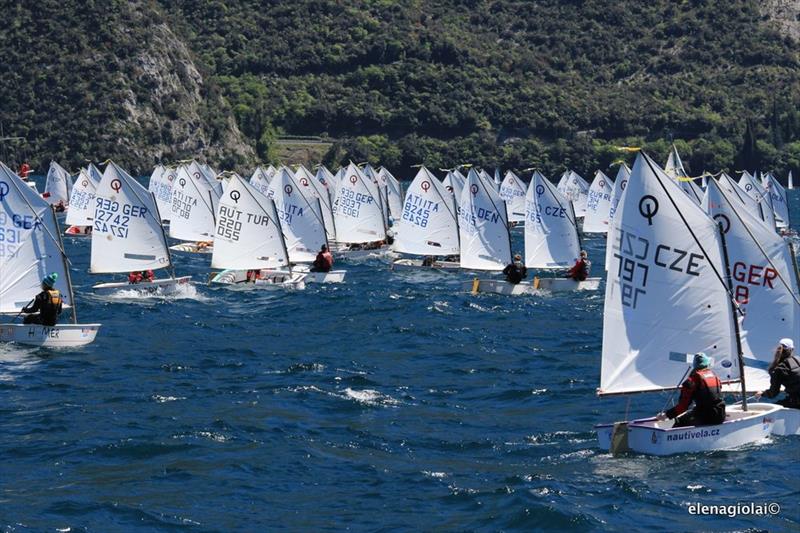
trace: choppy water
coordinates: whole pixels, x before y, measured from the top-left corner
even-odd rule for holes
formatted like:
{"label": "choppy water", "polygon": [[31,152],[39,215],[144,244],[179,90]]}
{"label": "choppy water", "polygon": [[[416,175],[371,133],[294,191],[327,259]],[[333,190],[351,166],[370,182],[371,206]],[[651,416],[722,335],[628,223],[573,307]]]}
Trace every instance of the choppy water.
{"label": "choppy water", "polygon": [[[97,279],[87,274],[89,241],[73,239],[65,243],[72,259],[81,320],[104,323],[97,341],[84,349],[59,351],[0,346],[0,526],[10,531],[200,530],[207,531],[435,529],[456,530],[745,530],[796,531],[800,523],[800,439],[780,438],[742,450],[663,458],[645,457],[613,458],[597,449],[592,426],[624,417],[626,399],[597,399],[603,292],[533,297],[472,296],[459,291],[462,273],[395,273],[378,261],[348,265],[347,283],[336,286],[311,286],[304,292],[233,291],[199,286],[181,298],[95,297],[88,288]],[[748,501],[780,503],[783,510],[778,517],[694,517],[687,512],[689,503],[730,504]],[[208,257],[177,255],[178,272],[206,280]],[[630,414],[652,414],[663,407],[668,395],[636,396]],[[597,273],[602,269],[604,239],[586,240]]]}

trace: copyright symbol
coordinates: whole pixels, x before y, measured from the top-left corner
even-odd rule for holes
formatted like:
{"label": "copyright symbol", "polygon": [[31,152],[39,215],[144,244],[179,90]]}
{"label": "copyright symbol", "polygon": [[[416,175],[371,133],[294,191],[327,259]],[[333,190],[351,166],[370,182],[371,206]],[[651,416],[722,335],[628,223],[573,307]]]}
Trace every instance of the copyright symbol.
{"label": "copyright symbol", "polygon": [[774,502],[773,503],[769,503],[767,507],[768,512],[772,515],[776,515],[780,514],[781,508],[779,504]]}

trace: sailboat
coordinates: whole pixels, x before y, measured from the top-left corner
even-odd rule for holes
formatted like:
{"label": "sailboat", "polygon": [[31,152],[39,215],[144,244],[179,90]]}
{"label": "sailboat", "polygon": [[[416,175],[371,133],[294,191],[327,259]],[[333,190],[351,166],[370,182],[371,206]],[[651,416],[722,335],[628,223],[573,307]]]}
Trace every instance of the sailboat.
{"label": "sailboat", "polygon": [[[462,269],[501,272],[512,260],[512,255],[507,210],[506,206],[496,191],[492,182],[481,178],[475,170],[470,169],[461,197],[459,213],[459,235],[461,247],[460,265]],[[474,292],[502,292],[505,281],[476,279],[465,283],[462,288]]]}
{"label": "sailboat", "polygon": [[[0,323],[0,342],[10,342],[41,347],[68,347],[81,346],[93,342],[101,325],[97,323],[79,324],[70,274],[58,223],[53,208],[5,165],[0,162],[0,231],[4,237],[0,247],[0,313],[16,315],[11,323]],[[50,273],[59,274],[54,288],[61,292],[64,306],[70,308],[72,323],[49,326],[12,323],[20,314],[21,309],[32,303],[33,299],[41,290],[41,280]]]}
{"label": "sailboat", "polygon": [[584,219],[583,230],[586,233],[607,233],[612,200],[613,190],[610,180],[602,171],[598,170],[592,183],[589,189],[586,214]]}
{"label": "sailboat", "polygon": [[250,179],[249,183],[262,194],[266,194],[270,181],[275,174],[277,170],[271,165],[265,169],[263,166],[258,166],[253,173]]}
{"label": "sailboat", "polygon": [[465,178],[456,170],[448,171],[447,175],[443,178],[442,183],[444,185],[445,189],[453,198],[457,206],[459,205],[465,182]]}
{"label": "sailboat", "polygon": [[162,223],[169,223],[172,209],[172,190],[173,184],[176,178],[176,170],[162,165],[157,165],[151,175],[147,190],[154,195],[159,212],[162,218]]}
{"label": "sailboat", "polygon": [[762,186],[767,194],[768,204],[772,210],[775,217],[776,225],[778,229],[785,229],[789,228],[790,222],[789,209],[787,197],[785,189],[777,180],[772,173],[768,173],[762,177]]}
{"label": "sailboat", "polygon": [[336,235],[332,204],[329,191],[326,185],[332,177],[327,169],[321,166],[318,170],[316,177],[302,165],[300,165],[294,175],[294,181],[305,198],[313,199],[317,199],[320,204],[323,226],[326,236],[326,244],[335,240]]}
{"label": "sailboat", "polygon": [[499,196],[506,204],[508,211],[509,222],[513,225],[525,222],[525,200],[527,189],[524,183],[513,171],[509,170],[502,181],[499,186]]}
{"label": "sailboat", "polygon": [[[704,352],[714,361],[711,368],[723,383],[741,382],[741,391],[746,390],[741,347],[724,234],[716,220],[711,218],[668,176],[644,153],[637,156],[623,199],[613,219],[609,241],[613,247],[612,264],[609,268],[605,294],[601,372],[599,395],[604,396],[670,390],[678,387],[689,373],[694,352]],[[761,440],[770,434],[778,406],[742,404],[726,406],[727,420],[719,425],[674,428],[671,420],[659,421],[654,417],[596,426],[600,446],[605,449],[660,455],[732,448]]]}
{"label": "sailboat", "polygon": [[401,218],[403,211],[403,203],[404,199],[400,182],[393,176],[389,170],[384,167],[380,167],[378,171],[378,177],[384,187],[386,186],[389,212],[395,224]]}
{"label": "sailboat", "polygon": [[391,263],[394,270],[402,269],[431,268],[444,269],[458,269],[460,265],[459,261],[447,260],[446,256],[458,256],[460,248],[457,209],[454,199],[444,186],[425,166],[421,166],[415,178],[407,189],[402,214],[399,219],[397,236],[394,243],[394,250],[399,253],[426,257],[427,259],[400,258]]}
{"label": "sailboat", "polygon": [[387,238],[387,219],[378,186],[374,181],[366,176],[352,161],[344,171],[337,185],[337,192],[334,202],[333,211],[336,228],[337,246],[335,250],[340,256],[351,259],[362,258],[376,254],[387,253],[389,249],[385,242]]}
{"label": "sailboat", "polygon": [[793,177],[792,170],[789,170],[787,181],[787,189],[789,190],[793,190],[794,188],[793,181]]}
{"label": "sailboat", "polygon": [[[226,269],[211,278],[210,283],[245,287],[295,289],[305,289],[305,273],[292,272],[289,255],[279,219],[279,214],[273,201],[260,193],[251,185],[234,173],[230,178],[220,199],[217,216],[216,237],[211,263],[212,268]],[[260,273],[265,270],[271,273],[263,278]]]}
{"label": "sailboat", "polygon": [[775,214],[770,203],[769,195],[754,176],[745,170],[737,183],[755,202],[759,208],[759,217],[773,229],[777,227],[777,222],[775,218]]}
{"label": "sailboat", "polygon": [[173,183],[169,232],[170,237],[187,242],[171,246],[170,250],[193,253],[212,253],[213,245],[215,226],[215,213],[218,201],[222,193],[222,186],[220,182],[209,179],[205,172],[194,160],[190,165],[181,166]]}
{"label": "sailboat", "polygon": [[168,245],[154,196],[125,171],[114,163],[109,161],[96,192],[92,237],[90,272],[94,274],[155,270],[166,268],[170,269],[171,277],[138,283],[118,282],[101,283],[93,286],[93,290],[106,293],[121,290],[133,290],[139,293],[168,295],[177,292],[190,280],[191,276],[175,277]]}
{"label": "sailboat", "polygon": [[297,170],[301,178],[297,179],[285,167],[273,177],[267,192],[267,197],[273,201],[278,214],[279,223],[282,230],[289,260],[293,265],[297,265],[296,270],[308,272],[304,282],[329,283],[338,283],[344,281],[346,270],[332,270],[328,272],[309,272],[309,266],[315,259],[322,246],[329,246],[321,202],[315,193],[307,194],[314,190],[315,178],[307,172],[303,173]]}
{"label": "sailboat", "polygon": [[676,182],[686,195],[690,197],[699,206],[703,196],[702,190],[694,183],[693,178],[689,177],[683,165],[675,144],[672,144],[670,152],[666,163],[664,167],[664,173]]}
{"label": "sailboat", "polygon": [[562,186],[557,188],[572,203],[576,218],[581,218],[585,216],[588,202],[588,194],[590,186],[585,179],[575,172],[570,170],[564,179],[562,175]]}
{"label": "sailboat", "polygon": [[72,188],[72,180],[69,173],[55,161],[51,161],[47,174],[44,192],[42,196],[50,205],[54,205],[57,212],[63,212],[67,210]]}
{"label": "sailboat", "polygon": [[70,226],[65,231],[65,235],[74,236],[90,236],[92,228],[92,219],[94,214],[95,202],[95,191],[100,181],[101,177],[97,178],[86,169],[82,169],[80,172],[72,190],[69,203],[70,207],[67,213],[65,223]]}

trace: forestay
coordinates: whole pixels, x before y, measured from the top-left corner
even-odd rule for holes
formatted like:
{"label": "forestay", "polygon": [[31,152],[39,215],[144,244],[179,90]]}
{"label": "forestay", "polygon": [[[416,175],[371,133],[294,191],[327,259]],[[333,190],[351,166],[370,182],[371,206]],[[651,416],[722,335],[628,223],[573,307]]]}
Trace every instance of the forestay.
{"label": "forestay", "polygon": [[6,166],[0,162],[0,249],[0,313],[17,313],[41,291],[41,280],[52,272],[59,274],[55,286],[62,294],[65,305],[72,305],[57,224],[51,206]]}
{"label": "forestay", "polygon": [[710,179],[702,206],[724,231],[735,299],[744,315],[740,323],[740,333],[745,364],[746,387],[751,391],[764,390],[770,387],[770,378],[766,370],[773,358],[777,340],[786,337],[796,339],[800,330],[800,309],[798,305],[798,288],[790,250],[787,243],[753,214],[743,209],[740,201],[729,196],[715,180]]}
{"label": "forestay", "polygon": [[68,172],[56,162],[52,160],[47,174],[43,197],[49,204],[57,204],[60,202],[67,204],[69,200],[72,187],[72,181]]}
{"label": "forestay", "polygon": [[459,214],[459,228],[461,248],[460,265],[466,269],[497,271],[503,270],[512,260],[506,208],[505,204],[500,198],[491,181],[487,182],[479,176],[475,170],[470,170],[462,193]]}
{"label": "forestay", "polygon": [[506,202],[507,209],[510,222],[521,222],[525,221],[526,213],[526,186],[518,176],[513,172],[508,170],[503,180],[499,185],[499,192],[500,198]]}
{"label": "forestay", "polygon": [[525,242],[525,265],[530,268],[558,268],[571,267],[578,258],[580,250],[574,211],[571,202],[548,180],[539,172],[535,170],[526,195],[526,214],[524,238]]}
{"label": "forestay", "polygon": [[86,170],[82,169],[73,187],[69,203],[70,207],[67,213],[65,222],[70,225],[77,226],[88,226],[92,225],[95,205],[94,201],[96,189],[99,183]]}
{"label": "forestay", "polygon": [[181,166],[178,171],[176,179],[173,183],[169,233],[172,238],[188,241],[210,241],[214,239],[215,223],[215,206],[213,198],[219,198],[216,187],[210,187],[208,180],[198,171],[190,173],[186,166]]}
{"label": "forestay", "polygon": [[609,241],[613,248],[612,263],[609,267],[605,296],[600,394],[610,394],[657,390],[677,387],[690,366],[692,354],[703,351],[713,359],[713,371],[724,381],[739,379],[739,368],[731,303],[724,277],[725,270],[718,227],[650,158],[641,153],[637,156],[623,199],[618,208]]}
{"label": "forestay", "polygon": [[211,264],[212,268],[231,269],[270,269],[289,267],[289,260],[278,218],[278,214],[273,201],[260,193],[252,186],[237,175],[233,175],[228,182],[224,193],[219,203],[217,217],[216,235]]}
{"label": "forestay", "polygon": [[171,265],[166,241],[156,209],[156,205],[151,193],[126,172],[111,161],[107,166],[96,192],[93,223],[90,272],[95,273],[108,273],[137,271],[164,268]]}
{"label": "forestay", "polygon": [[313,262],[322,245],[327,245],[326,236],[319,199],[312,195],[304,193],[304,188],[294,178],[287,169],[282,169],[272,179],[266,196],[273,200],[284,236],[284,240],[289,259],[292,263]]}
{"label": "forestay", "polygon": [[613,190],[610,180],[603,172],[598,170],[592,183],[589,190],[587,202],[587,208],[583,226],[584,233],[607,233],[609,224],[610,213]]}
{"label": "forestay", "polygon": [[337,242],[346,243],[365,243],[385,240],[386,236],[386,230],[384,214],[382,210],[377,186],[361,172],[355,164],[350,163],[343,173],[342,179],[338,181],[336,197],[333,210],[337,236]]}
{"label": "forestay", "polygon": [[459,253],[459,235],[456,205],[452,196],[429,170],[422,166],[414,179],[407,189],[402,214],[399,221],[399,231],[394,243],[395,250],[402,253],[421,255],[453,255]]}

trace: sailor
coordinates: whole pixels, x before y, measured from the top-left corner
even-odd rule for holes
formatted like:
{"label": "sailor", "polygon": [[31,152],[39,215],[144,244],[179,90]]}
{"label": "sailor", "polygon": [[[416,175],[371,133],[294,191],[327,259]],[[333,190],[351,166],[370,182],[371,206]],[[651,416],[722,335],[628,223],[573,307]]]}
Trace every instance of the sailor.
{"label": "sailor", "polygon": [[51,273],[43,278],[41,285],[42,291],[36,296],[31,304],[23,308],[21,312],[29,315],[24,318],[24,324],[39,324],[47,326],[54,326],[57,322],[59,316],[62,311],[62,297],[59,290],[55,289],[54,285],[58,277],[58,273]]}
{"label": "sailor", "polygon": [[505,267],[503,273],[506,277],[506,281],[512,284],[518,284],[527,276],[527,270],[522,261],[521,254],[515,254],[513,262]]}
{"label": "sailor", "polygon": [[[673,427],[699,426],[721,424],[725,419],[725,404],[721,396],[721,382],[710,368],[711,362],[708,356],[701,352],[696,354],[693,359],[692,371],[681,387],[681,392],[678,404],[665,412],[659,413],[656,418],[660,421],[667,419],[676,419]],[[688,407],[693,401],[695,405],[693,409],[687,413]]]}
{"label": "sailor", "polygon": [[772,362],[768,369],[770,377],[770,388],[765,391],[758,391],[755,396],[757,401],[763,396],[767,398],[775,398],[780,392],[781,386],[785,388],[786,398],[775,403],[785,407],[800,408],[800,360],[793,354],[794,344],[793,339],[785,338],[780,340]]}
{"label": "sailor", "polygon": [[569,271],[566,277],[577,281],[585,281],[589,276],[591,266],[591,262],[587,259],[588,255],[585,250],[581,250],[579,259],[577,260],[575,264]]}
{"label": "sailor", "polygon": [[255,283],[257,279],[258,280],[261,279],[261,270],[259,269],[251,269],[253,270],[248,270],[246,273],[246,282],[251,283]]}
{"label": "sailor", "polygon": [[147,270],[141,272],[142,277],[142,281],[147,282],[152,282],[154,279],[154,274],[153,270]]}
{"label": "sailor", "polygon": [[330,272],[333,265],[333,256],[328,250],[327,245],[323,244],[314,261],[310,270],[312,272]]}
{"label": "sailor", "polygon": [[153,270],[148,270],[146,271],[134,271],[130,272],[128,278],[129,284],[136,284],[142,282],[152,282],[154,278]]}
{"label": "sailor", "polygon": [[432,267],[435,261],[435,260],[434,256],[426,256],[423,258],[422,265],[424,267]]}
{"label": "sailor", "polygon": [[66,211],[66,206],[64,201],[63,200],[59,200],[54,206],[55,211],[58,213],[62,213]]}
{"label": "sailor", "polygon": [[18,174],[22,180],[28,180],[29,175],[31,171],[31,169],[28,163],[27,162],[23,162],[20,167],[19,170]]}

